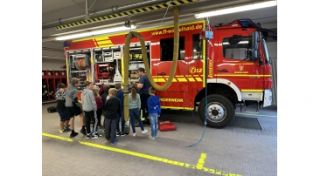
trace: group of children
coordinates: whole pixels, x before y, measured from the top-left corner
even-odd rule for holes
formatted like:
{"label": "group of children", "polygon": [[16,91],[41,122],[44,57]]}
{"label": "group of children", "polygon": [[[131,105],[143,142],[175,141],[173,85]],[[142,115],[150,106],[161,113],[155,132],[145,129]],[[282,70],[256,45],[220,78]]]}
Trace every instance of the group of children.
{"label": "group of children", "polygon": [[[56,93],[57,104],[57,108],[60,118],[60,132],[62,133],[71,131],[70,135],[71,139],[79,134],[74,129],[74,118],[79,115],[80,121],[82,127],[80,131],[85,136],[90,139],[94,139],[103,136],[97,132],[99,128],[104,128],[106,139],[110,141],[113,145],[117,143],[117,136],[125,136],[125,122],[123,112],[123,92],[120,84],[115,87],[117,88],[110,88],[105,85],[101,88],[88,81],[85,82],[85,87],[81,94],[81,101],[78,101],[77,97],[78,91],[76,88],[78,85],[78,79],[72,79],[68,88],[66,88],[64,84],[60,84]],[[149,132],[145,129],[140,117],[140,114],[142,106],[146,106],[151,128],[151,138],[156,140],[157,134],[157,130],[158,118],[161,112],[160,101],[159,97],[155,95],[155,90],[151,87],[149,87],[147,101],[145,105],[142,105],[141,94],[138,93],[139,87],[134,85],[132,87],[128,97],[129,99],[129,107],[130,121],[133,136],[136,136],[135,126],[137,121],[141,129],[142,134]],[[104,114],[104,121],[102,126],[101,122],[101,115]]]}

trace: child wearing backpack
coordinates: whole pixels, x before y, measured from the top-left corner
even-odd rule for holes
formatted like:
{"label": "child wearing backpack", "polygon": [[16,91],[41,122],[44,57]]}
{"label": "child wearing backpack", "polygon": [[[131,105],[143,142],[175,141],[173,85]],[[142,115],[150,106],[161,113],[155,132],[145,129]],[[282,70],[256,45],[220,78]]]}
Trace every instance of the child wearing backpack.
{"label": "child wearing backpack", "polygon": [[69,118],[66,112],[65,101],[65,84],[61,83],[58,86],[58,88],[55,94],[57,102],[57,104],[56,108],[58,113],[59,113],[60,119],[60,128],[59,132],[61,133],[71,131],[68,125],[69,121]]}

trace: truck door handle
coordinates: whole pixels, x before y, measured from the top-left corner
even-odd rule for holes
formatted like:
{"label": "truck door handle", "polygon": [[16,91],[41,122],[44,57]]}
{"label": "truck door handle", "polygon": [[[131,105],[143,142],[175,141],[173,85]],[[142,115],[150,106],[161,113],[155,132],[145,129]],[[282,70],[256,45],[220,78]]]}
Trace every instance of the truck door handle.
{"label": "truck door handle", "polygon": [[218,72],[230,72],[226,69],[219,69]]}
{"label": "truck door handle", "polygon": [[159,72],[161,73],[157,73],[157,75],[161,75],[162,76],[167,74],[164,72]]}

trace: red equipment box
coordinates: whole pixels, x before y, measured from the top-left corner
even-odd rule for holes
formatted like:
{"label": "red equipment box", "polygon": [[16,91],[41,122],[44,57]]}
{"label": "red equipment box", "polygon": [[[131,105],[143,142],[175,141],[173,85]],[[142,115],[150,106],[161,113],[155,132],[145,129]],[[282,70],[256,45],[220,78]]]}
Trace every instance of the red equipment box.
{"label": "red equipment box", "polygon": [[104,63],[106,64],[97,64],[95,65],[96,73],[96,78],[99,79],[112,79],[113,76],[115,72],[115,69],[113,65],[109,63]]}
{"label": "red equipment box", "polygon": [[175,131],[176,129],[176,125],[173,123],[169,121],[162,121],[164,122],[159,122],[159,130],[162,131]]}

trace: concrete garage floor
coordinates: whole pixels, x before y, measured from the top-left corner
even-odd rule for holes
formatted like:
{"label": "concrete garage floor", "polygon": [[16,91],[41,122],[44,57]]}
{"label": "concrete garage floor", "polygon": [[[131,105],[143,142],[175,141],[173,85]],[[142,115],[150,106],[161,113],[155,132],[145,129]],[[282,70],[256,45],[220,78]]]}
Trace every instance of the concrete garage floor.
{"label": "concrete garage floor", "polygon": [[[87,140],[80,134],[75,138],[73,142],[68,142],[43,136],[43,171],[43,176],[114,176],[118,175],[125,176],[156,176],[173,175],[178,176],[227,175],[259,176],[274,176],[277,172],[277,125],[276,110],[262,110],[257,114],[254,109],[249,107],[246,112],[237,112],[236,119],[231,125],[223,129],[219,129],[207,128],[202,142],[194,147],[186,147],[197,141],[201,135],[203,128],[197,114],[192,114],[191,112],[175,111],[167,111],[163,114],[162,119],[170,119],[176,123],[177,127],[177,131],[171,132],[159,132],[159,138],[155,141],[151,140],[146,136],[141,134],[137,127],[137,137],[130,136],[120,137],[118,145],[112,146],[103,138],[92,140]],[[156,161],[93,147],[82,145],[76,141],[86,141],[104,146],[109,146],[122,149],[126,151],[132,151],[181,162],[197,166],[201,153],[205,153],[207,158],[202,158],[204,164],[202,166],[216,172],[216,175],[202,169],[193,169],[189,167],[182,167],[169,163]],[[58,131],[59,118],[57,113],[47,113],[46,109],[50,105],[43,105],[43,115],[42,126],[43,132],[65,137],[69,134],[60,134]],[[79,119],[76,119],[77,132],[79,130]],[[150,135],[150,129],[147,125],[148,135]],[[259,121],[261,128],[256,124],[257,120]]]}

